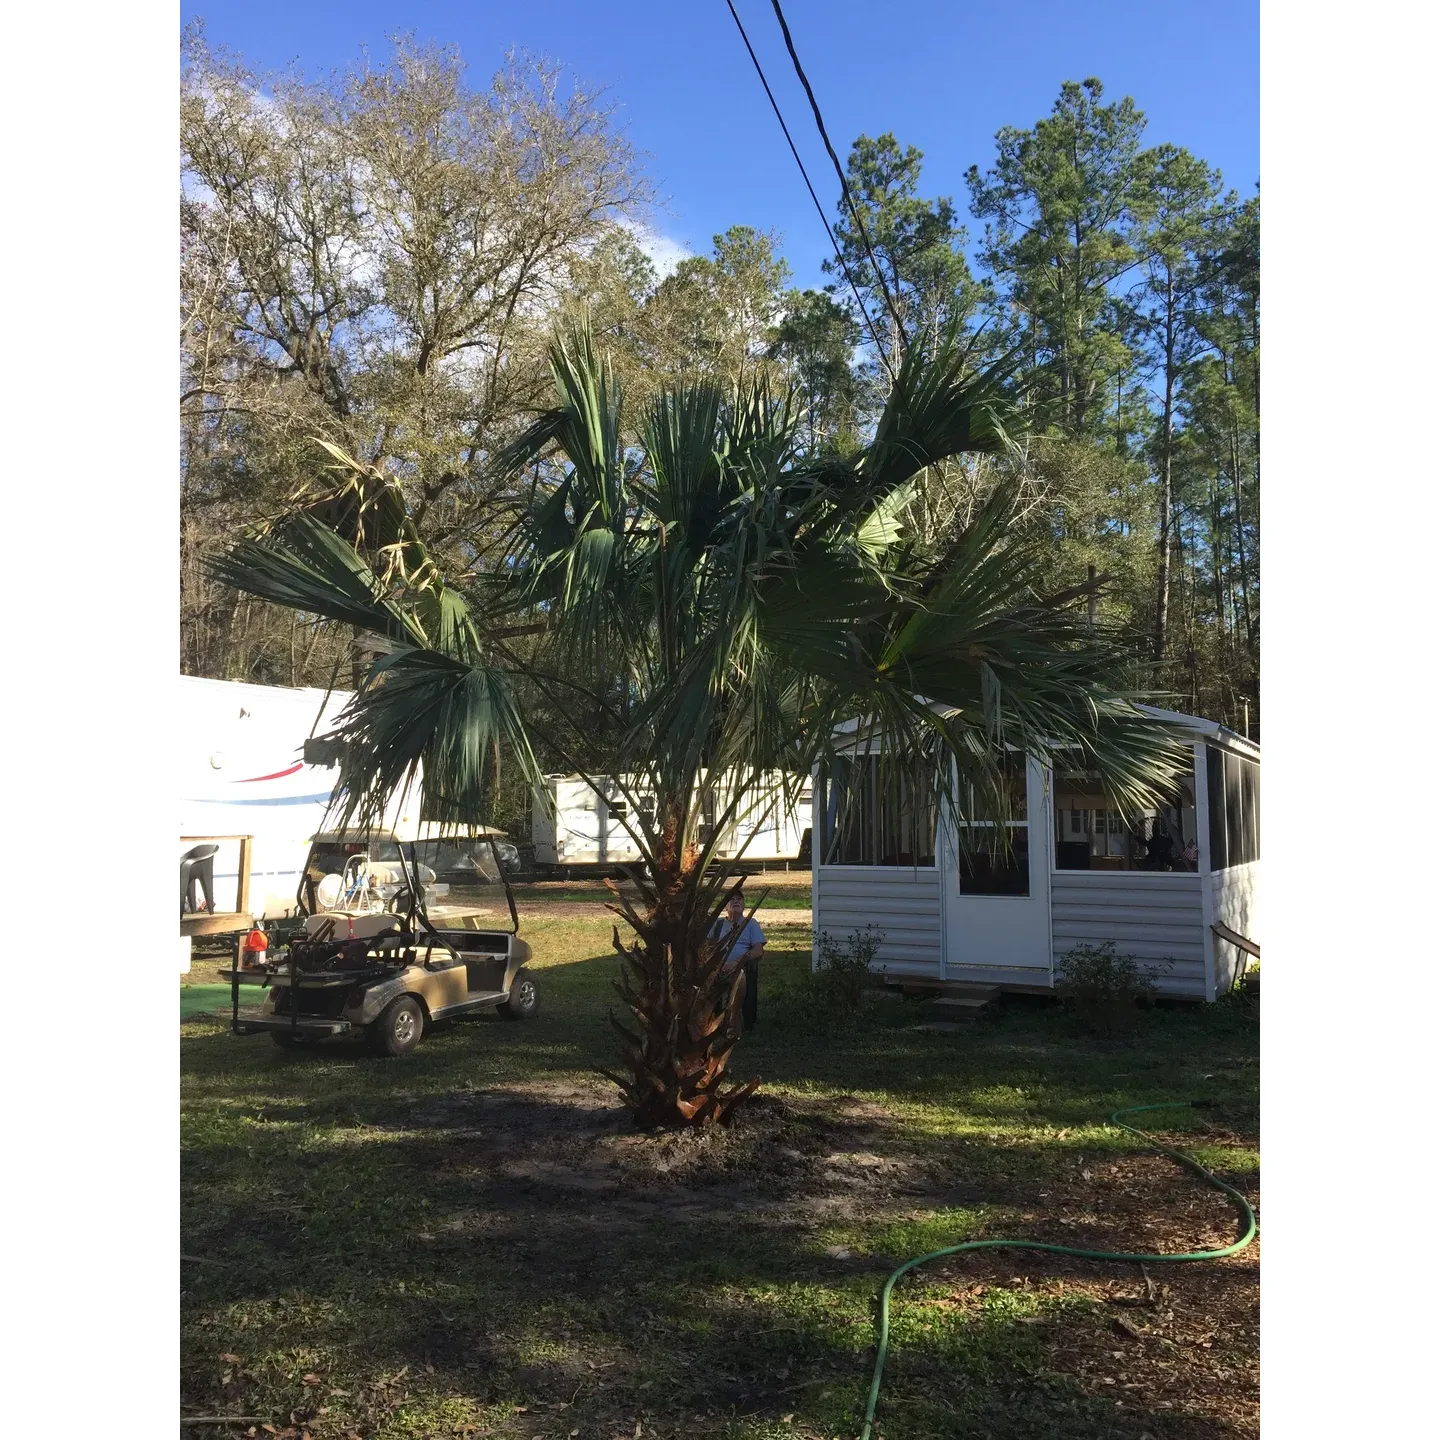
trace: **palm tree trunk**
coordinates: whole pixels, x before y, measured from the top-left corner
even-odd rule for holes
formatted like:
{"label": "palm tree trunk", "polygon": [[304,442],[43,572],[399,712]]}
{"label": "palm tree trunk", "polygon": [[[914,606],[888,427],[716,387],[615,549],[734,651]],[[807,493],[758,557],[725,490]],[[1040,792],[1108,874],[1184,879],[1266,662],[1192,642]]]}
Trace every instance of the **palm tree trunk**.
{"label": "palm tree trunk", "polygon": [[640,1129],[702,1127],[722,1120],[759,1085],[759,1076],[726,1089],[726,1068],[738,1036],[743,974],[725,972],[728,945],[710,938],[710,917],[723,882],[704,875],[699,854],[685,839],[685,811],[675,805],[664,820],[650,877],[633,876],[641,903],[638,907],[615,886],[613,909],[624,918],[635,937],[625,945],[616,927],[613,944],[622,958],[622,976],[615,987],[636,1022],[633,1029],[611,1019],[621,1041],[620,1072],[601,1071],[620,1087]]}

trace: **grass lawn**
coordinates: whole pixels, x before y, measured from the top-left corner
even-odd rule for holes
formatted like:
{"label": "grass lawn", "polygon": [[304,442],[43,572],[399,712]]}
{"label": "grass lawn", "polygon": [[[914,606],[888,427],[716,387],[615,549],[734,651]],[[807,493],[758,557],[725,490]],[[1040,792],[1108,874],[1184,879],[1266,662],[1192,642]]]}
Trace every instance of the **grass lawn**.
{"label": "grass lawn", "polygon": [[[870,1378],[874,1297],[886,1273],[907,1256],[964,1239],[1015,1234],[1098,1248],[1180,1250],[1228,1243],[1237,1230],[1221,1195],[1101,1123],[1125,1104],[1210,1096],[1218,1107],[1161,1118],[1167,1134],[1256,1198],[1258,1011],[1248,1002],[1155,1010],[1120,1049],[1085,1040],[1048,1001],[1014,999],[958,1036],[916,1032],[924,1003],[876,998],[855,1030],[825,1039],[806,1032],[797,998],[808,962],[808,931],[774,926],[762,980],[759,1029],[737,1048],[733,1074],[764,1076],[763,1092],[730,1129],[703,1136],[635,1136],[594,1065],[610,1059],[605,1020],[614,968],[607,917],[542,916],[526,923],[542,988],[542,1015],[521,1025],[490,1017],[437,1030],[405,1061],[378,1061],[350,1042],[294,1056],[203,1017],[182,1022],[182,1413],[257,1417],[237,1427],[182,1426],[182,1438],[246,1434],[391,1440],[488,1435],[576,1440],[854,1436]],[[1208,1440],[1257,1434],[1258,1246],[1220,1263],[1150,1268],[993,1251],[940,1262],[899,1286],[878,1432],[889,1440],[952,1437]],[[197,956],[196,984],[216,966]]]}
{"label": "grass lawn", "polygon": [[[579,904],[590,905],[604,901],[608,894],[603,880],[595,877],[568,881],[525,882],[513,885],[518,906],[529,916]],[[758,905],[760,911],[778,909],[809,908],[811,904],[811,871],[799,869],[787,872],[778,870],[749,876],[745,879],[744,891],[747,905]],[[503,913],[504,897],[493,889],[473,890],[456,887],[450,897],[497,905]]]}

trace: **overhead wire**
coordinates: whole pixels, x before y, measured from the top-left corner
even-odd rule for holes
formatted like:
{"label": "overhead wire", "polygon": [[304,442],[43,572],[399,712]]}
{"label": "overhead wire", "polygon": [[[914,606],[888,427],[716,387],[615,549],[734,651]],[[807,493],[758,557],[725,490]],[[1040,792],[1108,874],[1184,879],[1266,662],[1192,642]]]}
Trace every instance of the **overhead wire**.
{"label": "overhead wire", "polygon": [[[836,259],[849,285],[879,357],[893,381],[895,373],[852,273],[846,261],[800,155],[759,60],[732,0],[726,0],[727,5],[806,186],[835,252]],[[888,295],[882,283],[881,288],[889,309]]]}
{"label": "overhead wire", "polygon": [[908,337],[897,309],[891,297],[862,216],[853,196],[847,177],[829,137],[818,102],[800,60],[779,0],[771,0],[792,63],[808,98],[818,130],[839,179],[843,196],[859,233],[886,308],[896,329],[897,341],[902,353],[908,348]]}

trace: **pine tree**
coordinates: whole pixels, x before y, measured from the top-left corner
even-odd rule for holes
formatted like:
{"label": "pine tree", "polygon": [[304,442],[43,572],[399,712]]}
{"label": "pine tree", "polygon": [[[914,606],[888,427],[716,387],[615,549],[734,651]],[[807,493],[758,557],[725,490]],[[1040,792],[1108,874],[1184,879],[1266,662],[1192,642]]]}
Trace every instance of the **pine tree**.
{"label": "pine tree", "polygon": [[1143,263],[1151,203],[1147,172],[1139,147],[1146,120],[1130,98],[1106,106],[1100,80],[1065,83],[1050,116],[1028,131],[1006,127],[996,135],[997,161],[984,175],[973,165],[967,175],[973,214],[987,222],[981,259],[993,276],[997,322],[1010,342],[1025,348],[1034,428],[1058,430],[1072,437],[1113,438],[1111,396],[1117,380],[1133,370],[1134,354],[1125,334],[1127,313],[1121,286]]}
{"label": "pine tree", "polygon": [[[885,133],[877,139],[862,135],[853,143],[847,162],[848,186],[859,214],[859,222],[842,199],[833,231],[843,260],[865,303],[887,362],[894,367],[905,343],[933,347],[948,325],[962,325],[975,313],[983,294],[973,278],[964,251],[967,238],[950,197],[922,198],[918,193],[923,153],[914,146],[900,147],[893,134]],[[826,272],[841,277],[842,267],[835,259],[822,262]],[[842,277],[831,289],[843,295],[849,290]]]}
{"label": "pine tree", "polygon": [[1164,144],[1140,158],[1146,173],[1150,222],[1145,231],[1145,281],[1138,306],[1141,328],[1159,385],[1161,399],[1152,448],[1158,488],[1157,585],[1153,629],[1153,652],[1156,662],[1165,659],[1170,619],[1172,561],[1175,544],[1174,511],[1175,430],[1180,388],[1187,372],[1205,342],[1195,327],[1196,296],[1205,278],[1205,261],[1218,220],[1219,176],[1185,150]]}
{"label": "pine tree", "polygon": [[792,290],[770,349],[771,356],[783,363],[798,389],[805,408],[808,449],[812,454],[856,443],[859,434],[858,411],[860,384],[852,363],[860,329],[851,313],[826,292]]}

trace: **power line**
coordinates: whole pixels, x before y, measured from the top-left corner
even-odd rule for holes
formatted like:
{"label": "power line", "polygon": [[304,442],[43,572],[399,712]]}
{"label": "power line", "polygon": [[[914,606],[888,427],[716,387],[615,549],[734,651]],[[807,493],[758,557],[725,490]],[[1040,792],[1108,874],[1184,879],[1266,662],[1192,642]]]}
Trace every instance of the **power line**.
{"label": "power line", "polygon": [[881,361],[894,380],[894,373],[854,278],[846,262],[780,109],[732,0],[725,0],[729,9],[809,193],[830,240],[840,267],[848,282]]}
{"label": "power line", "polygon": [[908,347],[908,339],[902,322],[890,295],[880,266],[875,256],[867,230],[850,188],[847,177],[828,135],[817,100],[800,61],[779,0],[771,1],[794,67],[809,100],[817,127],[839,179],[843,195],[859,232],[887,310],[896,328],[897,338],[902,351]]}

